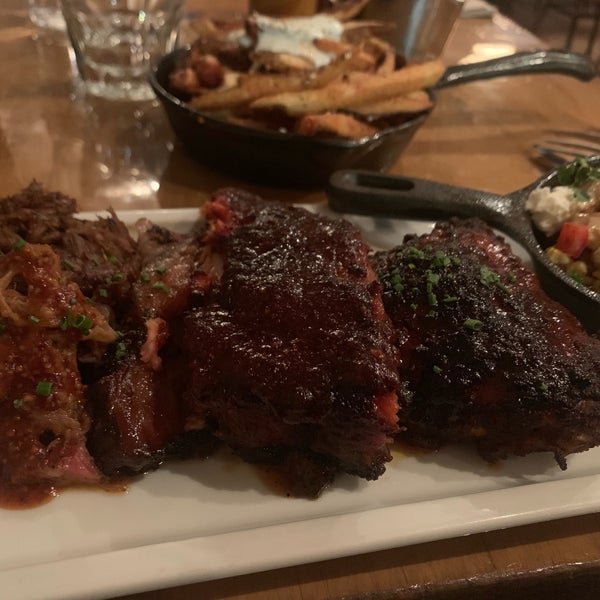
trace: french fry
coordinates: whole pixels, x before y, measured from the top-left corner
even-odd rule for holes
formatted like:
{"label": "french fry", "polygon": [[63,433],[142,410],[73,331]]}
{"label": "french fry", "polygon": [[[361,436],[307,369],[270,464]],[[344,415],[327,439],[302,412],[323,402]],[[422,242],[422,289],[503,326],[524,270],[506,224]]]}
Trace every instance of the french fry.
{"label": "french fry", "polygon": [[[306,135],[325,135],[350,138],[360,138],[374,135],[382,122],[380,117],[417,114],[431,108],[432,102],[426,90],[437,82],[446,68],[439,60],[399,67],[394,47],[376,35],[394,25],[379,21],[351,21],[343,24],[341,40],[327,37],[316,25],[312,43],[319,51],[329,54],[332,62],[318,69],[309,53],[297,53],[293,45],[284,45],[283,51],[260,50],[259,33],[253,15],[243,21],[220,24],[209,21],[202,23],[198,30],[203,34],[192,47],[185,64],[170,74],[170,82],[173,89],[193,98],[188,103],[205,115],[247,127],[274,130],[284,129]],[[339,9],[354,9],[367,0],[320,0]]]}
{"label": "french fry", "polygon": [[297,74],[278,75],[249,74],[240,76],[238,86],[209,91],[192,99],[190,103],[193,107],[202,110],[211,110],[223,108],[231,108],[245,104],[257,98],[302,90],[306,84],[306,76]]}
{"label": "french fry", "polygon": [[418,113],[431,108],[433,104],[428,94],[422,90],[416,91],[382,100],[374,101],[358,105],[351,105],[346,108],[352,112],[367,117],[371,117],[395,114],[407,114]]}
{"label": "french fry", "polygon": [[210,110],[224,108],[231,108],[249,103],[256,99],[288,93],[293,93],[308,89],[318,88],[326,85],[333,80],[353,72],[365,70],[374,67],[374,59],[362,52],[355,52],[334,62],[315,73],[308,75],[303,73],[285,74],[262,74],[254,73],[240,76],[238,86],[225,89],[217,89],[209,91],[192,99],[190,103],[193,107],[202,110]]}
{"label": "french fry", "polygon": [[376,128],[360,121],[353,117],[342,113],[323,113],[325,114],[307,115],[300,118],[297,123],[295,131],[300,134],[311,136],[322,134],[327,134],[345,138],[356,139],[373,136],[377,132]]}
{"label": "french fry", "polygon": [[347,81],[333,83],[322,88],[272,95],[254,101],[249,105],[253,109],[282,109],[289,115],[294,116],[331,111],[386,99],[430,87],[438,81],[445,69],[441,61],[435,60],[426,63],[409,65],[386,76],[361,73],[350,75]]}

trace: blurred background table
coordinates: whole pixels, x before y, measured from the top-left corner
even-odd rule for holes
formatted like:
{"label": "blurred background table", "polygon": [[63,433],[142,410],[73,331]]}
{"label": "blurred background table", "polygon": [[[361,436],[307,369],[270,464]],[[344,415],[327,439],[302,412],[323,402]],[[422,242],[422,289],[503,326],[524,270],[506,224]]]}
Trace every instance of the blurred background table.
{"label": "blurred background table", "polygon": [[[198,206],[215,188],[224,185],[241,185],[280,200],[318,202],[325,198],[320,190],[264,189],[209,170],[193,162],[173,140],[161,108],[155,104],[138,106],[82,99],[74,83],[75,70],[65,36],[37,33],[29,23],[25,0],[4,0],[0,9],[0,195],[12,194],[35,178],[49,188],[77,197],[81,210],[101,209],[110,204],[117,210]],[[568,519],[250,575],[130,596],[129,600],[186,600],[191,598],[302,599],[356,597],[372,599],[462,598],[596,598],[600,587],[600,521],[597,514]],[[586,84],[565,77],[548,75],[496,79],[441,91],[434,112],[393,167],[393,172],[504,193],[528,184],[542,173],[529,158],[530,145],[548,129],[583,129],[600,126],[600,79]],[[493,18],[460,20],[443,56],[448,64],[478,60],[540,47],[539,39],[498,13]],[[186,6],[190,10],[228,13],[245,9],[244,0],[219,1],[193,0]]]}

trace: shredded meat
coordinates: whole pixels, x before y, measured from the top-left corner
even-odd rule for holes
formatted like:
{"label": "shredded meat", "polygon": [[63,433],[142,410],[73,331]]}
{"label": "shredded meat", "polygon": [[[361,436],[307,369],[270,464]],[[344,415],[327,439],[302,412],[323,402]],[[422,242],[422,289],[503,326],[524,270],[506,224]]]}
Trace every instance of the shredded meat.
{"label": "shredded meat", "polygon": [[44,486],[48,489],[76,482],[83,483],[99,482],[101,476],[86,448],[86,435],[89,425],[89,418],[85,408],[84,391],[77,364],[77,346],[83,341],[103,345],[117,338],[99,311],[88,304],[76,284],[66,282],[61,271],[58,257],[49,246],[24,243],[0,258],[0,427],[0,485],[5,486]]}

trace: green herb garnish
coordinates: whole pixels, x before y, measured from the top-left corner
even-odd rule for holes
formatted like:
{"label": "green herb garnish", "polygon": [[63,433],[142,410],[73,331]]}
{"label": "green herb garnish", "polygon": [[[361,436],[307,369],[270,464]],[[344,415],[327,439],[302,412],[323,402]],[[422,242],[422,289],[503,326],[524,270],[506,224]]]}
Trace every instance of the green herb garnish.
{"label": "green herb garnish", "polygon": [[68,269],[72,270],[75,270],[76,268],[73,262],[66,258],[63,259],[63,263]]}
{"label": "green herb garnish", "polygon": [[122,342],[118,342],[116,348],[115,353],[115,357],[118,361],[119,360],[123,359],[126,355],[127,354],[126,347],[125,343],[121,341]]}
{"label": "green herb garnish", "polygon": [[39,396],[46,397],[50,396],[52,390],[52,386],[53,386],[52,382],[46,381],[40,381],[37,385],[35,389],[35,394]]}
{"label": "green herb garnish", "polygon": [[25,240],[20,237],[19,236],[17,240],[12,246],[14,250],[19,250],[23,248],[26,244]]}
{"label": "green herb garnish", "polygon": [[464,322],[463,325],[466,329],[473,331],[478,331],[482,328],[483,324],[480,320],[467,318]]}

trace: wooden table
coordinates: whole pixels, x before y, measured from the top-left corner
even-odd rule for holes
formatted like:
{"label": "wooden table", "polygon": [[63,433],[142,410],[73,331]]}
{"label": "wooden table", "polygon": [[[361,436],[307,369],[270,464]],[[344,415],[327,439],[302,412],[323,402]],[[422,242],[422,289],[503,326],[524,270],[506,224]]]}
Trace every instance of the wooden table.
{"label": "wooden table", "polygon": [[[103,208],[110,204],[117,209],[135,209],[197,206],[217,186],[236,184],[255,189],[267,197],[293,201],[323,201],[323,193],[249,186],[196,164],[174,143],[160,107],[85,101],[74,89],[74,69],[64,37],[33,35],[23,0],[5,0],[0,9],[0,195],[16,192],[34,177],[48,187],[77,197],[81,210]],[[600,523],[597,514],[578,517],[250,575],[130,596],[129,600],[172,600],[221,598],[317,600],[327,598],[413,599],[498,598],[598,598],[600,593]],[[528,157],[529,145],[551,127],[581,129],[600,126],[600,80],[585,84],[560,76],[528,76],[475,83],[441,92],[434,113],[393,168],[393,172],[504,193],[526,185],[541,174]],[[499,15],[493,19],[460,20],[445,54],[448,64],[541,46],[536,38]],[[221,12],[243,8],[243,0],[218,2]],[[195,0],[194,9],[218,4],[203,0]]]}

